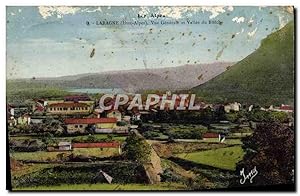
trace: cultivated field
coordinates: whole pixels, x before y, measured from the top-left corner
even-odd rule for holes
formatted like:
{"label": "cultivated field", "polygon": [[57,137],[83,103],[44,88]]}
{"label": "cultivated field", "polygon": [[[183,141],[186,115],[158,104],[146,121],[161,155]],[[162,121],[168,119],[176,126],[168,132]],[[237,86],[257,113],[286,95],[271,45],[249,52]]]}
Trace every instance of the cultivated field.
{"label": "cultivated field", "polygon": [[202,164],[207,165],[218,168],[223,169],[231,170],[235,170],[236,164],[238,162],[243,158],[244,153],[242,147],[239,145],[236,146],[223,148],[222,148],[196,152],[178,154],[177,157],[187,160]]}

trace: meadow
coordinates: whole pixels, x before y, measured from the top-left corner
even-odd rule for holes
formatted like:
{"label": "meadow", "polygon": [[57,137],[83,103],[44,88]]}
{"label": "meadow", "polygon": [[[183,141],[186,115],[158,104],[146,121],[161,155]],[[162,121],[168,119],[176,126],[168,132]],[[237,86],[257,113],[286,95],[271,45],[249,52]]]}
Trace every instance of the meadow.
{"label": "meadow", "polygon": [[66,155],[71,155],[72,153],[75,155],[93,156],[98,157],[107,157],[111,156],[118,155],[118,149],[112,148],[105,148],[101,149],[97,148],[76,148],[71,151],[51,152],[46,151],[28,152],[14,152],[10,153],[11,157],[17,160],[25,160],[30,161],[28,160],[37,161],[49,161],[49,160],[53,161],[57,159],[58,154],[62,154],[63,153]]}
{"label": "meadow", "polygon": [[177,157],[190,161],[222,169],[231,170],[235,170],[236,164],[238,162],[243,159],[244,153],[242,148],[240,145],[236,145],[236,146],[221,148],[204,151],[193,152],[189,153],[182,153],[177,155]]}

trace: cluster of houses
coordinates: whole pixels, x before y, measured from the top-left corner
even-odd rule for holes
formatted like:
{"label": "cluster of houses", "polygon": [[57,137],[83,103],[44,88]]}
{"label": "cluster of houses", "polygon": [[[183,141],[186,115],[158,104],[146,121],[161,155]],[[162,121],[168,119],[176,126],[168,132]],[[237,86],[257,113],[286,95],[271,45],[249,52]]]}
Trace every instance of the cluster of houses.
{"label": "cluster of houses", "polygon": [[128,133],[128,126],[118,126],[116,122],[123,121],[129,124],[131,117],[127,116],[122,117],[121,112],[117,110],[112,110],[104,112],[100,110],[96,106],[97,101],[91,100],[87,95],[76,95],[74,96],[67,96],[61,100],[49,100],[39,99],[35,100],[32,104],[32,108],[24,106],[20,107],[9,105],[7,107],[7,113],[8,125],[11,126],[37,124],[43,123],[47,118],[57,118],[62,117],[64,125],[67,127],[67,133],[84,133],[90,130],[94,131],[96,133]]}
{"label": "cluster of houses", "polygon": [[[63,123],[67,128],[67,133],[84,133],[90,130],[94,131],[96,133],[127,133],[129,127],[125,125],[129,125],[131,120],[139,120],[141,115],[145,114],[149,114],[149,111],[140,111],[136,108],[133,109],[132,115],[123,115],[119,110],[113,109],[104,112],[99,106],[97,101],[91,100],[89,96],[85,95],[73,95],[64,97],[64,99],[56,100],[36,99],[31,103],[31,107],[25,106],[17,106],[7,105],[7,118],[9,126],[37,124],[41,124],[50,117],[53,118],[64,118]],[[201,102],[195,104],[198,105],[203,109],[208,108],[215,110],[222,107],[226,113],[237,112],[241,110],[242,105],[237,102],[225,104],[218,104],[214,105]],[[278,111],[282,112],[293,113],[293,108],[288,105],[282,105],[278,107],[271,106],[267,109],[261,107],[261,110],[270,111]],[[122,121],[126,124],[122,126],[118,126],[118,122]],[[157,112],[155,105],[150,111]],[[175,105],[177,106],[181,103],[176,99]],[[253,108],[252,104],[248,109],[250,112]],[[185,103],[186,107],[189,103]]]}

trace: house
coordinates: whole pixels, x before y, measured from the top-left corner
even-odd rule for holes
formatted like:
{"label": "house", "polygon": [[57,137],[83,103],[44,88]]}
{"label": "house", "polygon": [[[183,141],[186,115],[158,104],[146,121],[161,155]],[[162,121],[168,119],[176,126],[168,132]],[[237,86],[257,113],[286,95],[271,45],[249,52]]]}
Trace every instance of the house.
{"label": "house", "polygon": [[141,119],[141,114],[140,113],[137,113],[133,114],[131,119],[134,121],[142,120]]}
{"label": "house", "polygon": [[25,114],[17,118],[17,124],[22,125],[29,125],[31,121],[31,117],[27,114]]}
{"label": "house", "polygon": [[30,123],[33,124],[42,124],[44,119],[42,118],[31,118],[31,119]]}
{"label": "house", "polygon": [[116,126],[113,131],[113,133],[127,134],[129,129],[128,126]]}
{"label": "house", "polygon": [[59,142],[58,145],[58,150],[61,151],[67,151],[72,150],[72,146],[71,142]]}
{"label": "house", "polygon": [[204,133],[202,136],[203,140],[211,139],[213,138],[218,139],[219,142],[223,143],[225,140],[225,134],[223,133],[214,133],[210,132],[212,133],[207,132],[209,133]]}
{"label": "house", "polygon": [[69,118],[64,121],[67,127],[67,132],[70,133],[80,132],[81,133],[85,133],[86,131],[89,127],[94,130],[95,133],[113,133],[114,128],[116,128],[116,124],[117,120],[116,118]]}
{"label": "house", "polygon": [[109,112],[108,110],[106,117],[111,118],[115,118],[118,120],[116,121],[121,121],[122,119],[122,115],[120,111],[116,110],[110,110]]}
{"label": "house", "polygon": [[14,116],[15,115],[14,112],[14,106],[7,104],[7,112],[9,116]]}
{"label": "house", "polygon": [[236,112],[240,110],[241,104],[236,102],[232,103],[230,103],[226,105],[224,105],[224,109],[226,113],[228,113],[232,111]]}
{"label": "house", "polygon": [[9,108],[8,107],[10,113],[14,116],[20,116],[24,114],[26,114],[31,111],[29,110],[28,106],[24,105],[13,105],[15,106],[10,105]]}
{"label": "house", "polygon": [[288,105],[286,105],[282,104],[279,109],[281,111],[289,113],[293,113],[293,111],[294,111],[292,106]]}
{"label": "house", "polygon": [[17,120],[13,117],[15,116],[10,116],[10,114],[7,120],[8,124],[8,126],[13,126],[17,125]]}
{"label": "house", "polygon": [[123,121],[127,122],[125,123],[130,123],[131,117],[132,116],[125,115],[127,116],[123,116]]}
{"label": "house", "polygon": [[274,111],[284,112],[288,113],[292,113],[294,112],[293,107],[289,105],[281,104],[281,105],[280,107],[276,107],[270,106],[269,110]]}
{"label": "house", "polygon": [[250,105],[248,109],[249,112],[251,112],[254,106],[252,105]]}
{"label": "house", "polygon": [[35,101],[32,107],[32,111],[35,113],[43,113],[45,111],[46,107],[45,107],[47,103],[44,99],[39,99],[35,100]]}
{"label": "house", "polygon": [[202,136],[203,140],[214,138],[219,138],[219,133],[218,133],[206,132],[208,133],[204,133]]}
{"label": "house", "polygon": [[84,114],[89,114],[92,110],[91,106],[85,103],[67,102],[63,102],[61,103],[56,103],[48,105],[47,112],[47,114],[54,115],[67,115]]}

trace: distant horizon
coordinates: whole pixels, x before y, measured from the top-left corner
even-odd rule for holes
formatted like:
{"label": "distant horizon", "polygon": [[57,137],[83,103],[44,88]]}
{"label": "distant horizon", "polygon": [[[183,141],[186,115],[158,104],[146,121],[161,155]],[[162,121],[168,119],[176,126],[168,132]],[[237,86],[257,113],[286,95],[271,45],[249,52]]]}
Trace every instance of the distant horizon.
{"label": "distant horizon", "polygon": [[[81,73],[70,75],[66,75],[50,77],[35,77],[36,80],[43,79],[53,79],[63,77],[68,77],[84,75],[95,74],[103,74],[107,73],[107,74],[111,73],[115,73],[125,71],[129,72],[131,71],[135,71],[152,70],[163,69],[172,68],[176,68],[186,66],[196,66],[218,64],[231,64],[231,66],[232,66],[238,62],[225,62],[226,61],[222,62],[206,63],[190,64],[186,64],[175,66],[166,67],[158,68],[149,68],[145,69],[141,68],[141,69],[136,68],[132,69],[116,70],[109,70],[101,72],[91,72]],[[29,77],[27,78],[7,78],[7,80],[32,80],[33,78],[34,77],[29,78]]]}

